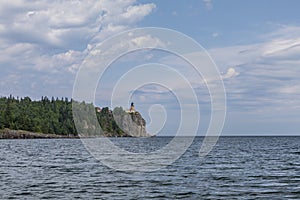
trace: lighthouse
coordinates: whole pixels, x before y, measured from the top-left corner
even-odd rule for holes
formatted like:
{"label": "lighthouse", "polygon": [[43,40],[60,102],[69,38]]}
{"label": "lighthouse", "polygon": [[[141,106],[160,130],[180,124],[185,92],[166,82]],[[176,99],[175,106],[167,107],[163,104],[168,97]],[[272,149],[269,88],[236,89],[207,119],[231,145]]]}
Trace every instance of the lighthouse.
{"label": "lighthouse", "polygon": [[135,103],[131,102],[130,109],[129,108],[129,113],[135,113],[136,112],[135,109],[134,104]]}

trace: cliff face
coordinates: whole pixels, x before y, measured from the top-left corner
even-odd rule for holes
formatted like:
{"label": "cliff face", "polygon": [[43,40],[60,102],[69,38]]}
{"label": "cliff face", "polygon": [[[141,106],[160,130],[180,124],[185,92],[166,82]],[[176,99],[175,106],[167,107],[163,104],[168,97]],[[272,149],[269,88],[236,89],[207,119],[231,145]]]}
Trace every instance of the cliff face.
{"label": "cliff face", "polygon": [[[90,106],[84,105],[80,105],[75,109],[78,109],[80,115],[75,117],[77,126],[77,130],[81,137],[148,137],[152,135],[147,134],[146,129],[146,122],[143,118],[140,113],[135,111],[133,112],[127,112],[121,107],[117,107],[112,111],[107,107],[101,108],[103,109],[98,108],[94,108]],[[92,112],[96,112],[98,122],[95,122],[93,118]],[[95,123],[99,123],[100,126],[95,126]],[[79,117],[84,116],[83,119]],[[99,128],[99,130],[95,130]]]}
{"label": "cliff face", "polygon": [[134,112],[132,113],[124,113],[120,115],[114,115],[114,119],[121,130],[125,132],[127,136],[128,135],[134,137],[147,137],[151,136],[146,132],[146,123],[139,112]]}

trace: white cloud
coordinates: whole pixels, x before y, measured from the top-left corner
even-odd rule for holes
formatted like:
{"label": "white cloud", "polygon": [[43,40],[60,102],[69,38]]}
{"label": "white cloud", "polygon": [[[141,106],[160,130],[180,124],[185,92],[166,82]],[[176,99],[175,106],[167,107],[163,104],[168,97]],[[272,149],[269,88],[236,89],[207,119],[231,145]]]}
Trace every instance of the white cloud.
{"label": "white cloud", "polygon": [[212,9],[213,6],[212,1],[213,0],[203,0],[203,2],[204,2],[207,9]]}
{"label": "white cloud", "polygon": [[127,27],[141,20],[155,8],[155,4],[136,4],[136,0],[118,1],[112,1],[108,0],[100,1],[96,0],[84,1],[80,0],[74,1],[41,1],[31,2],[18,0],[17,3],[2,3],[0,11],[0,19],[1,28],[0,36],[12,42],[34,43],[46,45],[57,48],[68,49],[82,49],[86,47],[87,42],[102,30],[113,34],[121,29],[112,27]]}
{"label": "white cloud", "polygon": [[300,84],[299,78],[300,74],[300,61],[299,57],[300,53],[300,27],[286,27],[286,26],[265,37],[263,42],[249,45],[243,45],[211,49],[209,51],[219,68],[223,71],[227,71],[223,76],[224,81],[228,96],[229,105],[233,108],[241,108],[255,112],[265,110],[271,111],[275,106],[277,110],[299,109],[300,101],[299,102],[300,94],[299,88],[295,86]]}
{"label": "white cloud", "polygon": [[239,72],[235,72],[237,71],[233,68],[229,68],[226,73],[225,75],[224,73],[223,77],[222,75],[223,79],[228,79],[239,75]]}
{"label": "white cloud", "polygon": [[214,32],[212,35],[213,38],[215,38],[219,37],[219,33],[218,32]]}
{"label": "white cloud", "polygon": [[[273,92],[278,92],[288,94],[292,94],[290,95],[296,94],[294,93],[300,94],[300,85],[287,85],[289,86],[284,86],[280,88],[274,90],[276,91]],[[300,107],[300,104],[299,105]]]}
{"label": "white cloud", "polygon": [[[58,0],[48,1],[43,1],[16,0],[12,1],[0,1],[0,46],[1,50],[0,61],[0,66],[2,70],[1,76],[4,77],[17,72],[30,71],[31,74],[39,74],[35,81],[40,81],[41,73],[45,73],[48,77],[52,73],[56,74],[56,77],[63,77],[76,71],[83,59],[96,43],[102,41],[107,37],[119,32],[135,26],[137,22],[141,20],[155,9],[155,5],[151,3],[140,4],[135,0],[118,0],[114,1],[108,0],[85,0],[63,1]],[[30,80],[27,73],[23,73],[23,80]],[[69,80],[60,79],[59,87]],[[41,84],[35,84],[36,91],[41,90]],[[11,87],[11,93],[15,93],[15,89]],[[29,82],[28,85],[34,85]]]}
{"label": "white cloud", "polygon": [[155,7],[155,4],[143,4],[145,5],[141,5],[129,6],[126,10],[126,12],[122,14],[122,17],[130,23],[135,23],[135,22],[140,20],[150,13]]}
{"label": "white cloud", "polygon": [[143,35],[145,36],[141,36],[133,38],[132,41],[133,45],[137,47],[149,46],[158,47],[164,47],[165,45],[160,39],[153,37],[150,35]]}
{"label": "white cloud", "polygon": [[268,43],[263,46],[263,56],[281,56],[290,55],[294,53],[299,53],[300,43],[300,37],[296,38],[288,39],[276,39]]}

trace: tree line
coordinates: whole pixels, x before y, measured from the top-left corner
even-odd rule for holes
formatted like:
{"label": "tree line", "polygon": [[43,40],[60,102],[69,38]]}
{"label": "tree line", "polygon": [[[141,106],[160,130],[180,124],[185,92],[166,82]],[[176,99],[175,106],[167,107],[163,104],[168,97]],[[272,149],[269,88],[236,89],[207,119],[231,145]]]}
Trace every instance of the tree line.
{"label": "tree line", "polygon": [[[65,98],[58,99],[53,97],[50,99],[44,95],[40,100],[32,100],[28,97],[21,98],[11,96],[7,97],[0,97],[0,129],[8,128],[14,130],[23,130],[48,134],[69,135],[78,136],[73,118],[72,107],[72,103],[75,102],[71,99]],[[118,127],[113,117],[112,111],[107,107],[101,109],[97,108],[91,103],[82,102],[79,104],[86,108],[95,110],[98,122],[106,135],[113,136],[123,136],[124,132]],[[125,113],[125,111],[120,107],[113,109],[118,113]]]}

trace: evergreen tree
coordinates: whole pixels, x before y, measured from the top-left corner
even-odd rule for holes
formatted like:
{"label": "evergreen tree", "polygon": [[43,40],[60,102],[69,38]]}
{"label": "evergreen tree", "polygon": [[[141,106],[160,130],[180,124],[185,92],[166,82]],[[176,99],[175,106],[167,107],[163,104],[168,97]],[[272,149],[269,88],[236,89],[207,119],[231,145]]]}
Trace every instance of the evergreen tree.
{"label": "evergreen tree", "polygon": [[[64,97],[60,99],[52,97],[51,100],[46,96],[42,96],[40,101],[33,101],[28,97],[20,98],[15,98],[11,95],[8,97],[0,97],[0,129],[6,128],[36,132],[40,132],[48,134],[77,135],[77,133],[73,117],[72,106],[72,102],[77,103]],[[95,123],[99,123],[104,133],[123,135],[124,133],[118,126],[114,119],[114,115],[122,115],[126,112],[120,107],[115,108],[113,112],[107,107],[102,108],[101,112],[98,112],[93,104],[84,102],[80,102],[78,108],[83,113],[87,115],[79,116],[77,124],[81,124],[83,128],[87,125],[92,127]],[[97,117],[98,122],[94,120],[93,115],[88,114],[95,112]]]}

